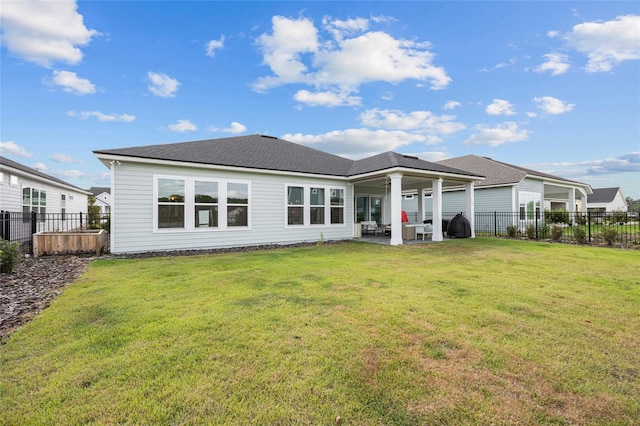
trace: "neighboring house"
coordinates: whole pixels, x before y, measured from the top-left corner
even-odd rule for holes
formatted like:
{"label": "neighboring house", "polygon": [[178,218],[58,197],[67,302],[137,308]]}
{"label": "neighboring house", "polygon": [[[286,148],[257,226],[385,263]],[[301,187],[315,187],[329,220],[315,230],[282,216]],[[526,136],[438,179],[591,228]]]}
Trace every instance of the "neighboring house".
{"label": "neighboring house", "polygon": [[[474,199],[474,212],[517,212],[521,227],[536,216],[536,211],[541,213],[545,210],[564,210],[568,212],[587,212],[587,196],[593,192],[589,185],[484,157],[468,155],[436,162],[440,164],[484,176],[486,178],[475,186]],[[443,191],[442,210],[450,213],[465,212],[468,217],[462,188],[450,188]],[[420,198],[405,201],[405,211],[416,207],[419,203]],[[423,202],[423,210],[428,210],[432,202],[430,193],[426,193]],[[405,192],[405,199],[414,194]]]}
{"label": "neighboring house", "polygon": [[[432,192],[436,202],[430,213],[437,219],[441,214],[437,201],[441,199],[443,187],[465,185],[468,203],[473,199],[474,182],[483,179],[480,175],[390,152],[355,161],[270,136],[252,135],[210,140],[94,151],[95,155],[111,170],[111,253],[198,249],[350,239],[359,236],[360,221],[375,220],[380,224],[389,224],[391,229],[390,244],[403,244],[401,215],[402,191],[408,189]],[[434,241],[442,240],[441,227],[434,225]]]}
{"label": "neighboring house", "polygon": [[77,223],[77,218],[71,219],[72,215],[82,213],[86,215],[87,211],[87,204],[89,192],[56,178],[6,158],[0,156],[0,210],[4,212],[17,213],[27,213],[34,212],[38,213],[38,231],[48,230],[49,225],[65,229],[67,221],[73,220]]}
{"label": "neighboring house", "polygon": [[100,208],[100,216],[110,215],[111,198],[110,187],[91,187],[88,191],[92,194],[95,200],[95,204],[94,205]]}
{"label": "neighboring house", "polygon": [[589,194],[587,201],[587,205],[588,211],[599,212],[603,212],[628,211],[628,207],[624,196],[621,189],[618,187],[613,187],[609,188],[594,188],[592,194]]}

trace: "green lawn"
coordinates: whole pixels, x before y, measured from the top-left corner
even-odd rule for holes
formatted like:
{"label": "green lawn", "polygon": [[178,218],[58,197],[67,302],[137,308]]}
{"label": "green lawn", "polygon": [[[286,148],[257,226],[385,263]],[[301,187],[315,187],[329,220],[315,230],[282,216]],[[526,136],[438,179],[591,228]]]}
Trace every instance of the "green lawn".
{"label": "green lawn", "polygon": [[52,305],[0,347],[0,425],[49,424],[336,424],[370,425],[417,424],[640,424],[640,251],[481,238],[431,244],[395,247],[361,243],[345,243],[232,254],[148,259],[116,259],[95,261],[79,281],[69,286]]}

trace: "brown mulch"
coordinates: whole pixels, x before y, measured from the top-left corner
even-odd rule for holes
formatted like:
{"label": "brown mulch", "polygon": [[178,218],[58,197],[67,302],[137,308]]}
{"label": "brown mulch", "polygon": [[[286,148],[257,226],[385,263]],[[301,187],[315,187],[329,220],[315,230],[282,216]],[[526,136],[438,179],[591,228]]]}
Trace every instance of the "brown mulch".
{"label": "brown mulch", "polygon": [[54,257],[31,258],[23,259],[17,266],[14,272],[0,274],[0,344],[5,343],[11,333],[35,317],[41,311],[47,307],[61,292],[63,287],[79,278],[86,270],[93,258],[77,256],[58,256]]}

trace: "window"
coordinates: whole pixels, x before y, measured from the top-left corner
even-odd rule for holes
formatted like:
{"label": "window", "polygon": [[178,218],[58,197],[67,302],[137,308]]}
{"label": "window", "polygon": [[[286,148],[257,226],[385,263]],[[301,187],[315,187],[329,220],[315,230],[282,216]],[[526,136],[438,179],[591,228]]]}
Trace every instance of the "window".
{"label": "window", "polygon": [[227,183],[227,226],[232,227],[242,226],[243,227],[248,226],[248,184],[242,183]]}
{"label": "window", "polygon": [[23,199],[22,203],[23,207],[23,221],[28,221],[28,214],[32,212],[36,213],[39,221],[44,221],[46,212],[46,191],[27,187],[23,188]]}
{"label": "window", "polygon": [[157,185],[158,193],[157,202],[158,228],[184,228],[185,224],[185,181],[180,179],[168,179],[160,178]]}
{"label": "window", "polygon": [[304,187],[288,187],[287,192],[287,221],[288,225],[304,225]]}
{"label": "window", "polygon": [[524,221],[525,220],[532,220],[540,218],[541,200],[541,194],[532,192],[521,191],[518,193],[519,201],[519,219]]}
{"label": "window", "polygon": [[246,182],[227,181],[223,179],[210,179],[185,177],[155,176],[155,189],[156,195],[155,218],[156,230],[189,230],[224,229],[234,227],[248,227],[250,222],[250,183]]}
{"label": "window", "polygon": [[331,189],[331,224],[344,224],[344,189]]}
{"label": "window", "polygon": [[345,201],[344,189],[314,186],[286,186],[286,214],[288,226],[308,226],[332,224],[344,224],[344,199]]}
{"label": "window", "polygon": [[310,191],[311,192],[310,199],[310,222],[313,226],[313,224],[324,224],[325,206],[325,193],[323,188],[314,188],[312,187]]}
{"label": "window", "polygon": [[219,199],[218,194],[218,183],[210,181],[195,181],[194,201],[195,205],[195,227],[218,227],[218,203]]}

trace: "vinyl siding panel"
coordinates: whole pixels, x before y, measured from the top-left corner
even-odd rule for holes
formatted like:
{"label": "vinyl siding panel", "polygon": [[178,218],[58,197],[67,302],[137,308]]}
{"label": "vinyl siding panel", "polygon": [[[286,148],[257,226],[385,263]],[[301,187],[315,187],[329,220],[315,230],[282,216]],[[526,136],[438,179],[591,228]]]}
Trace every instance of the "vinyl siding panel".
{"label": "vinyl siding panel", "polygon": [[[485,188],[475,188],[474,197],[474,208],[475,212],[510,212],[513,210],[512,203],[512,186],[507,187]],[[458,191],[451,191],[443,192],[443,213],[457,213],[465,211],[465,193],[463,189]],[[427,213],[431,212],[432,206],[432,198],[428,197],[425,201]]]}
{"label": "vinyl siding panel", "polygon": [[[113,178],[112,201],[113,214],[112,223],[112,252],[117,253],[171,250],[209,249],[230,247],[319,241],[320,239],[331,240],[349,239],[353,237],[352,216],[352,190],[343,180],[327,179],[314,179],[255,173],[243,173],[183,167],[140,165],[125,162],[116,166]],[[160,175],[190,178],[222,179],[232,181],[248,182],[250,186],[249,228],[214,228],[183,230],[154,230],[154,175]],[[299,227],[285,227],[286,208],[285,199],[285,184],[328,186],[345,189],[345,223],[340,225],[319,225]]]}

